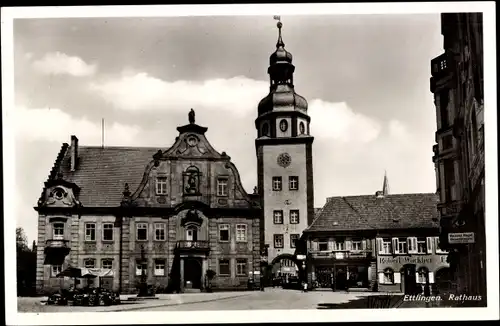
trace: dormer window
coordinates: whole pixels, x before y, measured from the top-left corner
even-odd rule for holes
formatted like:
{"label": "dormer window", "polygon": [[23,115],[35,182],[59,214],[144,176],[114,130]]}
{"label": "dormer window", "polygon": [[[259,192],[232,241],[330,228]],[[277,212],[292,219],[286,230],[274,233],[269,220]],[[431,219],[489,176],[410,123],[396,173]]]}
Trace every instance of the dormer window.
{"label": "dormer window", "polygon": [[279,124],[280,129],[282,132],[286,132],[288,128],[288,124],[287,120],[283,119],[282,119]]}
{"label": "dormer window", "polygon": [[167,193],[167,178],[165,177],[160,177],[156,178],[156,194],[159,195],[166,195]]}
{"label": "dormer window", "polygon": [[59,200],[63,199],[64,195],[64,191],[60,188],[57,188],[54,192],[54,197]]}
{"label": "dormer window", "polygon": [[223,197],[228,196],[228,189],[227,191],[228,185],[228,179],[226,178],[219,178],[217,181],[217,196],[221,196]]}

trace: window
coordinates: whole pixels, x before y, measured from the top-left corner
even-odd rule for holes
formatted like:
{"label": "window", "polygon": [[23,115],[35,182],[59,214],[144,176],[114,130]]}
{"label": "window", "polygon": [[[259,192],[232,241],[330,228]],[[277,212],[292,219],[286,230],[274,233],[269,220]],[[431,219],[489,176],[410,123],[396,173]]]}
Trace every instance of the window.
{"label": "window", "polygon": [[158,241],[165,241],[166,239],[166,227],[165,223],[156,223],[154,224],[155,236],[155,240]]}
{"label": "window", "polygon": [[394,284],[394,273],[392,269],[388,268],[384,270],[383,277],[383,284]]}
{"label": "window", "polygon": [[352,251],[361,251],[362,249],[362,240],[360,239],[352,239],[352,243],[351,248]]}
{"label": "window", "polygon": [[105,269],[113,269],[113,259],[106,258],[102,260],[101,261],[101,267]]}
{"label": "window", "polygon": [[157,177],[156,180],[156,194],[159,195],[166,195],[167,193],[167,178],[165,177]]}
{"label": "window", "polygon": [[441,123],[441,128],[447,128],[449,125],[449,116],[447,106],[448,108],[449,96],[449,90],[446,89],[439,94],[439,103],[440,107]]}
{"label": "window", "polygon": [[157,276],[165,276],[165,260],[161,259],[157,259],[155,260],[155,264],[154,275]]}
{"label": "window", "polygon": [[299,239],[299,234],[290,234],[290,247],[292,248],[296,248],[297,244],[297,242]]}
{"label": "window", "polygon": [[269,136],[269,125],[267,122],[263,124],[262,127],[262,136]]}
{"label": "window", "polygon": [[282,119],[279,124],[280,129],[282,132],[286,132],[288,128],[288,124],[287,120],[283,119]]}
{"label": "window", "polygon": [[229,276],[230,274],[230,263],[228,259],[220,259],[219,262],[219,275],[222,276]]}
{"label": "window", "polygon": [[289,179],[289,190],[298,190],[299,186],[298,180],[298,176],[290,176]]}
{"label": "window", "polygon": [[239,242],[246,242],[247,240],[247,225],[245,224],[237,224],[236,227],[236,241]]}
{"label": "window", "polygon": [[141,260],[137,260],[136,263],[136,276],[141,276],[143,271],[147,276],[147,263],[145,260],[144,262]]}
{"label": "window", "polygon": [[282,189],[282,177],[273,177],[272,180],[272,187],[273,191],[281,191]]}
{"label": "window", "polygon": [[305,132],[305,127],[304,122],[300,122],[299,127],[299,132],[300,134],[304,134]]}
{"label": "window", "polygon": [[428,271],[424,266],[417,271],[416,280],[417,283],[426,283],[428,278]]}
{"label": "window", "polygon": [[417,240],[417,253],[422,254],[427,253],[427,242],[425,237],[418,237]]}
{"label": "window", "polygon": [[60,273],[62,272],[62,265],[51,265],[51,277],[55,277]]}
{"label": "window", "polygon": [[402,254],[406,254],[407,252],[408,247],[407,244],[407,239],[403,238],[396,238],[395,241],[397,243],[396,248],[397,248],[397,252],[396,253]]}
{"label": "window", "polygon": [[222,179],[222,178],[217,180],[217,196],[227,196],[227,179]]}
{"label": "window", "polygon": [[245,259],[237,259],[236,262],[236,275],[241,276],[246,276],[247,274],[247,260]]}
{"label": "window", "polygon": [[64,238],[64,223],[54,223],[53,226],[53,239],[56,240],[63,240]]}
{"label": "window", "polygon": [[382,241],[381,253],[384,254],[391,254],[392,252],[392,244],[391,239],[387,238],[383,238]]}
{"label": "window", "polygon": [[274,224],[283,224],[283,211],[281,210],[276,210],[274,211],[273,212],[273,220]]}
{"label": "window", "polygon": [[284,239],[283,234],[274,234],[274,247],[277,248],[283,248],[284,246]]}
{"label": "window", "polygon": [[229,241],[230,237],[230,233],[229,224],[220,224],[219,227],[219,241],[224,242],[225,242]]}
{"label": "window", "polygon": [[447,251],[440,248],[439,245],[440,244],[439,237],[435,237],[435,249],[436,247],[435,251],[437,254],[440,253],[447,253]]}
{"label": "window", "polygon": [[147,234],[148,224],[146,223],[137,223],[136,226],[136,239],[139,241],[147,241],[148,237]]}
{"label": "window", "polygon": [[85,241],[96,241],[96,224],[94,223],[85,223]]}
{"label": "window", "polygon": [[448,202],[454,200],[454,196],[452,193],[453,186],[455,185],[455,173],[454,164],[453,160],[449,159],[448,159],[444,161],[444,167],[443,165],[444,170],[445,188],[445,201]]}
{"label": "window", "polygon": [[87,259],[85,259],[84,262],[84,267],[87,268],[95,268],[95,259],[91,258]]}
{"label": "window", "polygon": [[103,226],[103,241],[113,241],[113,234],[114,224],[112,223],[104,223]]}
{"label": "window", "polygon": [[345,241],[342,239],[337,239],[334,244],[334,250],[337,251],[344,251],[345,249]]}
{"label": "window", "polygon": [[299,224],[299,210],[290,210],[290,224]]}
{"label": "window", "polygon": [[318,243],[318,247],[319,251],[328,251],[328,240],[326,239],[320,239]]}
{"label": "window", "polygon": [[443,150],[445,150],[449,149],[453,147],[453,136],[451,135],[447,135],[442,138],[442,146]]}

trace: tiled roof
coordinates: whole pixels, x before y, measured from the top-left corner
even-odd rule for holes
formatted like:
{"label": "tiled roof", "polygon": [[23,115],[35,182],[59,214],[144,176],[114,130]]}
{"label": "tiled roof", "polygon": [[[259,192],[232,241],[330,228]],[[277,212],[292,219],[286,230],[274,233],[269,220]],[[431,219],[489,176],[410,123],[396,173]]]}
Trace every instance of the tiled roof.
{"label": "tiled roof", "polygon": [[432,193],[423,193],[419,194],[401,194],[387,195],[379,198],[374,195],[339,197],[329,197],[325,205],[305,232],[312,231],[326,231],[392,229],[413,228],[423,228],[427,227],[434,228],[439,227],[438,213],[437,208],[438,198],[436,194]]}
{"label": "tiled roof", "polygon": [[129,187],[132,192],[136,189],[141,181],[147,165],[153,160],[153,156],[158,150],[158,148],[141,147],[98,147],[78,146],[78,161],[76,171],[72,172],[70,167],[71,155],[71,147],[69,147],[62,159],[60,170],[63,180],[75,183],[80,187],[79,200],[84,207],[114,207],[119,206],[123,196],[124,184],[128,183]]}

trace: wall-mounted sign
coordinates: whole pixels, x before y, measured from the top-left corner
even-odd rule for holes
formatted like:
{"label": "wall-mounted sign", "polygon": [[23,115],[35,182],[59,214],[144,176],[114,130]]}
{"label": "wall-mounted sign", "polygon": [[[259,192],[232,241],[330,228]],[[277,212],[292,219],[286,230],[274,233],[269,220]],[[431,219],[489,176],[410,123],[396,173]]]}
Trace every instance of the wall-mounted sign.
{"label": "wall-mounted sign", "polygon": [[466,232],[464,233],[449,233],[448,236],[448,240],[450,244],[460,244],[475,243],[475,236],[474,232]]}
{"label": "wall-mounted sign", "polygon": [[305,260],[306,258],[306,256],[304,255],[298,255],[295,257],[299,260]]}

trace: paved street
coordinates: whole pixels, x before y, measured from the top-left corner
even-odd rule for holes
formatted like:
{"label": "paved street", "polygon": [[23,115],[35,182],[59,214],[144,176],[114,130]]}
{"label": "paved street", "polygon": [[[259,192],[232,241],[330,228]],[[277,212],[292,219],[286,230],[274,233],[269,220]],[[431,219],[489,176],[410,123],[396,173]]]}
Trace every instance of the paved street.
{"label": "paved street", "polygon": [[18,298],[18,312],[78,312],[93,311],[106,312],[129,311],[150,311],[229,310],[266,309],[310,309],[342,307],[351,303],[362,303],[362,308],[367,308],[367,297],[374,293],[349,293],[326,291],[313,291],[305,293],[293,290],[285,290],[278,288],[269,288],[264,292],[257,291],[249,292],[192,293],[180,294],[161,294],[156,296],[160,299],[132,302],[126,302],[127,296],[122,296],[123,304],[114,306],[100,307],[60,306],[44,305],[45,298]]}
{"label": "paved street", "polygon": [[127,297],[135,297],[135,295],[122,295],[123,304],[103,307],[63,306],[45,305],[46,298],[18,298],[18,312],[88,312],[151,311],[166,311],[255,310],[263,309],[267,310],[294,309],[345,309],[390,308],[427,308],[442,306],[449,306],[449,302],[440,304],[434,302],[414,301],[404,301],[402,295],[387,295],[386,293],[356,292],[347,293],[343,292],[333,292],[329,290],[318,290],[304,293],[296,290],[284,290],[280,288],[267,288],[265,292],[260,291],[205,293],[159,294],[156,300],[132,301],[127,301]]}
{"label": "paved street", "polygon": [[339,304],[344,303],[364,297],[369,296],[371,293],[343,293],[328,291],[313,291],[305,293],[293,290],[274,289],[270,288],[263,292],[250,292],[249,295],[229,298],[225,299],[190,304],[178,306],[162,306],[151,308],[145,308],[149,311],[195,310],[242,310],[265,309],[269,310],[280,309],[317,309],[319,305],[324,303],[333,304]]}

